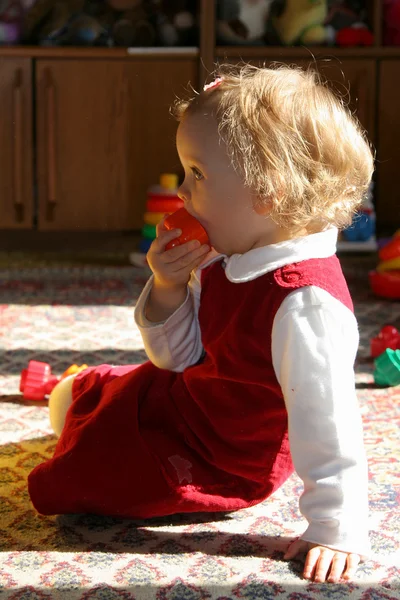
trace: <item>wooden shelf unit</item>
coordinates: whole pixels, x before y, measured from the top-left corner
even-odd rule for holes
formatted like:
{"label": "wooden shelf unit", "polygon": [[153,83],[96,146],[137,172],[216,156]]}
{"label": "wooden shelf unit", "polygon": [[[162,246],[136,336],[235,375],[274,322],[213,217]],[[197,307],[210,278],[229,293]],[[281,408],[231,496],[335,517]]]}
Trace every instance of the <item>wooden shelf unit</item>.
{"label": "wooden shelf unit", "polygon": [[369,13],[374,35],[374,45],[370,47],[340,48],[333,47],[235,46],[217,46],[215,42],[215,1],[200,0],[200,25],[199,46],[187,48],[159,48],[43,47],[21,46],[0,47],[0,104],[6,117],[0,121],[0,228],[52,230],[109,230],[140,229],[147,187],[157,181],[160,172],[181,170],[174,142],[176,126],[168,110],[175,97],[184,93],[189,83],[198,90],[208,80],[220,61],[263,63],[278,61],[305,65],[311,62],[322,64],[329,82],[341,92],[349,83],[351,103],[377,151],[375,191],[378,232],[390,233],[400,225],[399,195],[397,191],[397,166],[400,161],[400,110],[400,90],[396,86],[400,78],[400,47],[382,47],[382,0],[369,0]]}

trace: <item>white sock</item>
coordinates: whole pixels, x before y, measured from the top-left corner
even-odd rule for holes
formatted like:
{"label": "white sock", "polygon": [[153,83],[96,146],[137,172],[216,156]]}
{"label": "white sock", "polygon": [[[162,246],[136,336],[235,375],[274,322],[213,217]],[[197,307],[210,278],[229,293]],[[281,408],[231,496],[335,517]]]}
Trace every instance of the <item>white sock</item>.
{"label": "white sock", "polygon": [[73,374],[63,379],[58,383],[50,394],[49,403],[50,422],[55,434],[59,437],[63,428],[67,411],[72,402],[72,384],[77,374]]}

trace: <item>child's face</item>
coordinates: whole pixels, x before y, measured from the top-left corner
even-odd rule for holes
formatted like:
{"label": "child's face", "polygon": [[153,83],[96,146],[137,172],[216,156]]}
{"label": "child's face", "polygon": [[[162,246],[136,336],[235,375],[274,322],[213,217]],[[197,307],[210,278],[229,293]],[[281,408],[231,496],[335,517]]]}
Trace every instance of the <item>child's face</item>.
{"label": "child's face", "polygon": [[243,183],[239,175],[234,171],[227,154],[225,146],[218,136],[216,121],[211,117],[205,117],[199,113],[185,117],[179,125],[177,135],[177,150],[185,172],[185,178],[179,189],[179,195],[185,202],[185,207],[191,215],[197,218],[207,231],[212,246],[219,252],[229,255],[246,252],[252,248],[277,242],[273,235],[275,227],[265,215],[260,215],[254,210],[255,196]]}

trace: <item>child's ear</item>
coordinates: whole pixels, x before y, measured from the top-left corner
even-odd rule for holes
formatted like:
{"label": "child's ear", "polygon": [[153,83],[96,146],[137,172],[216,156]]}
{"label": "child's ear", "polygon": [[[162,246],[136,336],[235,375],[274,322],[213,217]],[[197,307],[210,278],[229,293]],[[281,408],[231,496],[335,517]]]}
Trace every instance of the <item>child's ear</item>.
{"label": "child's ear", "polygon": [[272,202],[268,198],[257,196],[254,203],[254,210],[258,215],[263,216],[268,216],[270,213],[272,209]]}

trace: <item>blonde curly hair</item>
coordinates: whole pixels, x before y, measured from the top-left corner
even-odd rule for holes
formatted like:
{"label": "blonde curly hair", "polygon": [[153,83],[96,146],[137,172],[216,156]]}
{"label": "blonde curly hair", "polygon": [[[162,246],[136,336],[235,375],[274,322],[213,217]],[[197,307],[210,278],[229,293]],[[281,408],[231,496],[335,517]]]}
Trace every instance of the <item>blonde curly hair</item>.
{"label": "blonde curly hair", "polygon": [[370,183],[374,168],[374,156],[364,131],[343,100],[332,92],[312,65],[305,70],[297,66],[275,64],[270,68],[239,64],[223,64],[218,66],[215,77],[222,77],[222,82],[199,93],[187,100],[177,99],[169,111],[178,121],[195,112],[207,110],[217,120],[219,136],[225,144],[233,166],[245,184],[257,194],[260,205],[265,204],[271,209],[269,215],[279,226],[295,230],[306,228],[321,230],[330,224],[342,228],[350,224],[354,213],[361,203]]}

